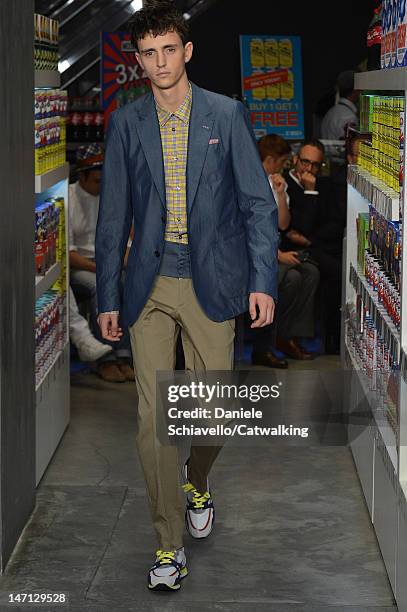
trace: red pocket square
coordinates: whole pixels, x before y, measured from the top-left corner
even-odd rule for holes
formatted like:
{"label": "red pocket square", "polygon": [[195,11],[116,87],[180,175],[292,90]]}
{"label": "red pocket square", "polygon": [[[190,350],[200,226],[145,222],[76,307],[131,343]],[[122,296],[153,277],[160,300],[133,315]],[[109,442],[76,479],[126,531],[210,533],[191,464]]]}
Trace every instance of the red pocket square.
{"label": "red pocket square", "polygon": [[209,141],[209,145],[216,144],[217,144],[219,143],[219,139],[215,138],[214,139],[210,139]]}

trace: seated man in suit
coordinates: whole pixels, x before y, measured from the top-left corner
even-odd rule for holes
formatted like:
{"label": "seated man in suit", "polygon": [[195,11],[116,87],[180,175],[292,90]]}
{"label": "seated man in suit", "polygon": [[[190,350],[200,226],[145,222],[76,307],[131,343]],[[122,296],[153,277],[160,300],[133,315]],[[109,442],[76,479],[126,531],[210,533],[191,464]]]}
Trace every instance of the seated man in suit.
{"label": "seated man in suit", "polygon": [[339,353],[341,288],[342,280],[342,244],[344,228],[346,221],[346,209],[338,200],[332,181],[327,177],[320,177],[319,175],[324,159],[324,147],[319,140],[311,140],[303,143],[298,155],[293,158],[294,166],[287,176],[288,192],[290,200],[291,224],[279,248],[285,251],[296,249],[302,251],[304,257],[317,263],[321,277],[321,288],[325,301],[326,352]]}
{"label": "seated man in suit", "polygon": [[[279,249],[278,253],[279,269],[279,297],[276,309],[275,321],[273,325],[255,330],[253,342],[252,364],[276,368],[288,368],[287,360],[279,359],[274,353],[272,348],[276,346],[292,359],[307,360],[313,358],[312,354],[306,352],[298,342],[298,338],[312,338],[314,334],[314,298],[319,285],[319,270],[314,264],[300,261],[296,250],[284,252]],[[291,149],[289,143],[280,136],[275,134],[270,134],[259,138],[258,145],[261,159],[272,189],[278,208],[278,215],[279,231],[285,231],[290,225],[291,217],[286,182],[281,174],[287,162],[291,157]]]}
{"label": "seated man in suit", "polygon": [[[147,4],[132,17],[131,32],[138,60],[151,82],[152,92],[110,114],[96,241],[96,267],[100,326],[104,339],[119,341],[124,329],[130,328],[138,395],[138,427],[136,442],[146,482],[151,513],[159,545],[147,582],[148,589],[177,591],[187,571],[183,534],[185,522],[192,538],[204,538],[211,533],[214,517],[214,504],[208,480],[209,471],[220,450],[220,446],[193,444],[182,471],[186,496],[185,520],[179,480],[178,454],[176,445],[162,444],[157,435],[156,371],[174,370],[177,338],[181,333],[187,369],[193,372],[212,370],[231,370],[233,366],[235,316],[250,310],[253,328],[272,323],[277,288],[277,211],[272,192],[260,160],[255,140],[245,108],[240,102],[199,88],[187,80],[186,65],[193,53],[187,23],[171,0]],[[134,238],[129,257],[123,300],[120,295],[120,275],[132,218],[134,222]]]}

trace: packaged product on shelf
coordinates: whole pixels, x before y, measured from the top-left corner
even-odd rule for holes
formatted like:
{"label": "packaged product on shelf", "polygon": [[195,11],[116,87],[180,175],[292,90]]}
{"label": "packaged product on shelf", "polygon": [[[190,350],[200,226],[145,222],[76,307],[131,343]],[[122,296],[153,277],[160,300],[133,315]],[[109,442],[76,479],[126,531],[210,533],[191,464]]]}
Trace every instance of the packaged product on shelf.
{"label": "packaged product on shelf", "polygon": [[59,22],[39,14],[34,14],[34,68],[37,70],[58,70],[58,65],[59,55],[58,51],[59,37]]}
{"label": "packaged product on shelf", "polygon": [[391,68],[391,34],[392,20],[393,0],[383,0],[382,7],[382,19],[383,41],[384,46],[383,53],[383,61],[382,68]]}
{"label": "packaged product on shelf", "polygon": [[66,135],[66,128],[67,92],[60,90],[36,90],[34,110],[35,116],[35,174],[42,174],[59,166],[65,162]]}
{"label": "packaged product on shelf", "polygon": [[358,266],[360,271],[365,275],[365,252],[368,247],[369,237],[369,213],[359,213],[357,220],[358,247]]}
{"label": "packaged product on shelf", "polygon": [[390,60],[391,68],[397,67],[397,45],[398,23],[398,10],[399,0],[392,0],[391,26],[390,39]]}
{"label": "packaged product on shelf", "polygon": [[63,348],[67,340],[66,327],[66,294],[61,294],[51,289],[46,292],[36,301],[35,310],[35,364],[36,386],[43,380],[59,353]]}
{"label": "packaged product on shelf", "polygon": [[35,209],[35,253],[36,275],[44,275],[48,269],[57,261],[57,241],[59,222],[59,210],[54,199],[50,198],[44,202],[38,204]]}
{"label": "packaged product on shelf", "polygon": [[386,69],[386,53],[387,31],[387,10],[388,0],[383,0],[382,5],[381,19],[382,29],[381,45],[380,60],[380,64],[382,69]]}
{"label": "packaged product on shelf", "polygon": [[402,67],[407,66],[407,46],[406,41],[407,21],[406,0],[399,0],[398,5],[398,14],[397,37],[397,66]]}

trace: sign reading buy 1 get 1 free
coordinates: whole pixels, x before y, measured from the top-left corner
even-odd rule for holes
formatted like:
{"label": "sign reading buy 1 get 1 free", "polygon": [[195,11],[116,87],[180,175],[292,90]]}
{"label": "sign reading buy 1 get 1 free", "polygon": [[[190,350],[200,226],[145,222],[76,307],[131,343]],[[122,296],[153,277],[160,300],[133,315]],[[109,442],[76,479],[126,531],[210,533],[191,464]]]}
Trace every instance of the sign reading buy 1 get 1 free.
{"label": "sign reading buy 1 get 1 free", "polygon": [[253,127],[257,137],[270,133],[278,134],[287,139],[304,139],[304,119],[302,77],[301,44],[300,37],[296,36],[256,35],[240,35],[242,93],[249,109]]}

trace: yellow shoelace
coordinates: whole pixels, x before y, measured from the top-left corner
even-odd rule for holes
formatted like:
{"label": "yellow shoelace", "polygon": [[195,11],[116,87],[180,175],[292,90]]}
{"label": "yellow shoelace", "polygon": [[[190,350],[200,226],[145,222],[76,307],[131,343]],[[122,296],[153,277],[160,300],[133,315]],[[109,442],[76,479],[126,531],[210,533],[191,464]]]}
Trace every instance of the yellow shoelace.
{"label": "yellow shoelace", "polygon": [[157,559],[160,563],[161,564],[171,564],[175,559],[175,553],[173,552],[164,551],[160,550],[157,550],[156,555]]}
{"label": "yellow shoelace", "polygon": [[206,491],[202,496],[191,483],[187,483],[181,486],[186,494],[191,492],[193,494],[193,498],[191,502],[194,506],[195,509],[201,509],[204,507],[204,503],[210,498],[210,494]]}

